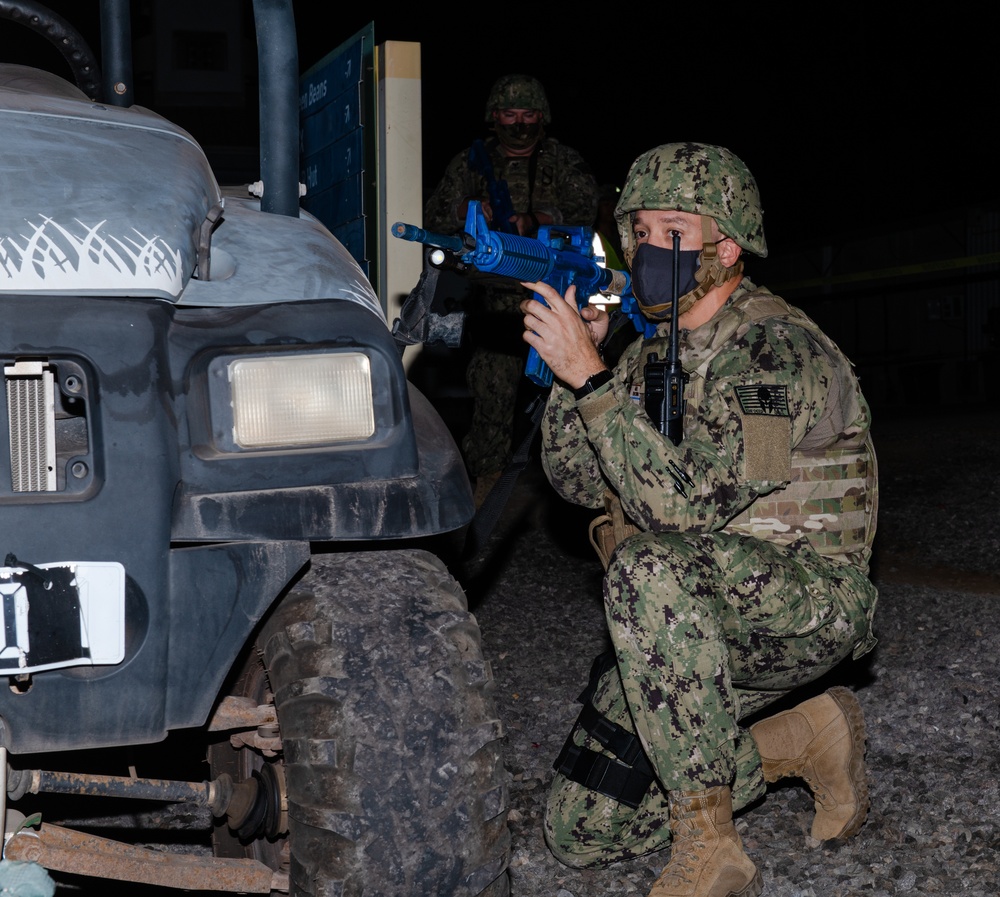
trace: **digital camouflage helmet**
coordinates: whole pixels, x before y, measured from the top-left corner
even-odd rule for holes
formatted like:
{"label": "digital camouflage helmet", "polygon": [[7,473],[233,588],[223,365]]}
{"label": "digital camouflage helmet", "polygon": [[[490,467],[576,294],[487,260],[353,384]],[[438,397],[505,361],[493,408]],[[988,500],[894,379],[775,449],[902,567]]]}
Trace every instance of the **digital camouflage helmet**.
{"label": "digital camouflage helmet", "polygon": [[742,160],[726,148],[702,143],[672,143],[659,146],[639,156],[632,165],[615,211],[615,217],[627,257],[630,261],[635,252],[630,213],[642,210],[672,209],[711,217],[717,222],[719,230],[745,250],[766,258],[767,248],[763,228],[761,203],[756,181]]}
{"label": "digital camouflage helmet", "polygon": [[486,122],[493,122],[493,112],[502,109],[535,109],[540,110],[545,123],[551,123],[551,113],[545,90],[538,80],[530,76],[522,74],[509,74],[499,78],[492,87],[486,104],[485,117]]}
{"label": "digital camouflage helmet", "polygon": [[[767,254],[759,192],[756,181],[742,160],[726,148],[703,143],[672,143],[659,146],[639,156],[632,165],[615,210],[615,216],[627,265],[632,266],[637,247],[633,232],[633,214],[641,210],[676,210],[702,216],[703,244],[699,267],[694,276],[698,287],[680,297],[679,312],[683,314],[715,285],[719,285],[740,275],[743,267],[742,259],[726,269],[718,258],[709,218],[714,220],[720,232],[746,251],[765,258]],[[667,302],[656,305],[644,305],[644,314],[654,319],[663,317],[671,304]]]}

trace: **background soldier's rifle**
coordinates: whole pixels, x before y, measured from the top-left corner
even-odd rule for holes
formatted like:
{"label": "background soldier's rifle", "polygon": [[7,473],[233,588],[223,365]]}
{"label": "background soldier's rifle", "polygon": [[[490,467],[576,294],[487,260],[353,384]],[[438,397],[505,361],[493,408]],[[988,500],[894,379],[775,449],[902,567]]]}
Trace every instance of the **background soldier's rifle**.
{"label": "background soldier's rifle", "polygon": [[471,168],[483,176],[486,182],[492,216],[490,228],[504,233],[517,234],[516,225],[510,221],[515,212],[506,180],[496,178],[491,159],[482,139],[475,139],[470,147],[468,160]]}

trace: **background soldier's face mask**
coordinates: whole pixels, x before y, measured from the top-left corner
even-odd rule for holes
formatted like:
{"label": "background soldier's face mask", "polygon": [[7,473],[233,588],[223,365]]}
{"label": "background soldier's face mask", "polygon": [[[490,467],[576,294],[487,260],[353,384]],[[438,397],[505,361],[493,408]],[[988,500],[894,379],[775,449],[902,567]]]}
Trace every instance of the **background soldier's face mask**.
{"label": "background soldier's face mask", "polygon": [[501,144],[511,149],[522,150],[529,148],[539,141],[542,135],[542,121],[532,123],[520,122],[509,124],[502,124],[495,121],[495,132]]}
{"label": "background soldier's face mask", "polygon": [[[673,275],[674,253],[672,249],[654,246],[648,243],[638,245],[632,264],[632,284],[634,295],[648,318],[662,320],[668,317],[673,296],[672,279]],[[699,285],[695,275],[700,263],[701,250],[679,250],[677,257],[679,268],[679,281],[678,296],[682,299],[678,314],[683,314],[687,309],[684,301]],[[695,302],[692,298],[688,308]]]}

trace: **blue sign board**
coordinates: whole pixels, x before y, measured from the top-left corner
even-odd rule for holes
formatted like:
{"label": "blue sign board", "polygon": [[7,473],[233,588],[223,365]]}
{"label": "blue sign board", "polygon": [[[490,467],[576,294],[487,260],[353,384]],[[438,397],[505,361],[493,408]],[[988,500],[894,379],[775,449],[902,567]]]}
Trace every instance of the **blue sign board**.
{"label": "blue sign board", "polygon": [[370,77],[374,44],[373,24],[369,24],[314,66],[300,78],[300,181],[307,186],[301,206],[318,218],[344,245],[371,279],[365,220],[365,178],[366,172],[365,121],[374,105],[374,88]]}

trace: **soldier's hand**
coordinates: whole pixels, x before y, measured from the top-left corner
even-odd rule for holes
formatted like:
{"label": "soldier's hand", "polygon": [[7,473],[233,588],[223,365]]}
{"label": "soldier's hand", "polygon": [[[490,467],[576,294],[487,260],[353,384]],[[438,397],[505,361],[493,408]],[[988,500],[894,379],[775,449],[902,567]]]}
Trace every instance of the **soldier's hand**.
{"label": "soldier's hand", "polygon": [[[568,386],[575,389],[583,385],[591,375],[606,368],[599,355],[592,326],[599,325],[598,320],[590,321],[584,319],[576,305],[576,287],[571,285],[564,298],[552,286],[540,282],[521,284],[543,298],[547,305],[533,298],[524,301],[519,305],[524,315],[525,341],[534,348],[556,376]],[[604,334],[608,330],[605,321]]]}
{"label": "soldier's hand", "polygon": [[580,315],[587,322],[590,329],[592,339],[595,346],[600,346],[608,334],[610,325],[610,317],[607,312],[593,305],[588,305],[579,311]]}
{"label": "soldier's hand", "polygon": [[549,225],[554,223],[551,215],[543,212],[537,213],[516,213],[510,217],[509,221],[514,225],[519,235],[524,236],[530,236],[536,233],[540,225]]}

